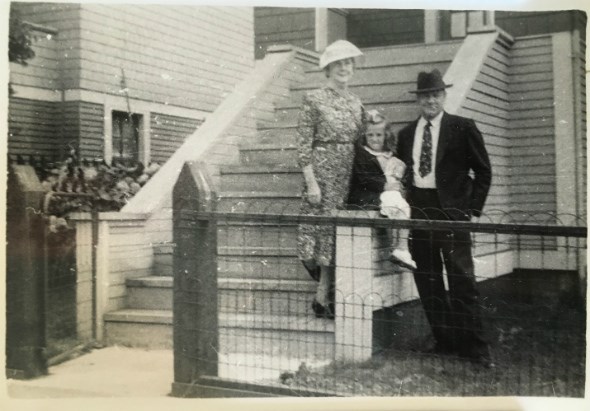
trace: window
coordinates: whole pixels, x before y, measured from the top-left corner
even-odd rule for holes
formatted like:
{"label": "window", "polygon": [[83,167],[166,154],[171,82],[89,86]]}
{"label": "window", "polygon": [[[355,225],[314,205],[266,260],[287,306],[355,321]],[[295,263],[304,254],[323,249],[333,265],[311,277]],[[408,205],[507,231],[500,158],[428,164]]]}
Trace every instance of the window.
{"label": "window", "polygon": [[134,164],[140,160],[140,140],[142,119],[142,115],[129,113],[120,111],[112,111],[112,158],[113,162],[117,162],[128,165]]}

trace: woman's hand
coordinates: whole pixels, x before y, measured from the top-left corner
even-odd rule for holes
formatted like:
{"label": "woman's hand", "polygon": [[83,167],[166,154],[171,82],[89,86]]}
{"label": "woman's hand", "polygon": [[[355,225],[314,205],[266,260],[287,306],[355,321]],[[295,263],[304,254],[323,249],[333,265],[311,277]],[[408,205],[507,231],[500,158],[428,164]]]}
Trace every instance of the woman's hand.
{"label": "woman's hand", "polygon": [[321,191],[318,184],[316,183],[314,184],[310,184],[307,191],[307,197],[310,204],[320,204],[321,200]]}
{"label": "woman's hand", "polygon": [[307,199],[309,203],[315,205],[320,204],[321,200],[321,191],[314,174],[313,169],[311,165],[306,165],[308,166],[303,167],[303,172],[306,188],[307,186]]}

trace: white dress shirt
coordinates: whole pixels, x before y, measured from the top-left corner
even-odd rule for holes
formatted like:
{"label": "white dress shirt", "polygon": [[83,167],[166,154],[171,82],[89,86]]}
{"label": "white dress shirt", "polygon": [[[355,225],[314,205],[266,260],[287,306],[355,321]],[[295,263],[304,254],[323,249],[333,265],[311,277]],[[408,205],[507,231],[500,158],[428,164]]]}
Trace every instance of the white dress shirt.
{"label": "white dress shirt", "polygon": [[425,188],[432,189],[436,188],[435,168],[437,148],[439,139],[441,121],[443,114],[442,110],[437,116],[430,121],[431,125],[430,129],[432,140],[432,167],[431,172],[423,177],[419,175],[420,158],[423,140],[424,127],[426,126],[427,120],[422,117],[418,120],[417,126],[415,132],[412,156],[413,156],[413,164],[414,186],[421,188]]}

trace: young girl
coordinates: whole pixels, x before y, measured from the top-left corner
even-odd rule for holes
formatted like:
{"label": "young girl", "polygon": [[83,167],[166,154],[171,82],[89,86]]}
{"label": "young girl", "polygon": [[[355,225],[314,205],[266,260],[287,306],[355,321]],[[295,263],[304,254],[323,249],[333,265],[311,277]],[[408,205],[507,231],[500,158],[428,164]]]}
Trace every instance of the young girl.
{"label": "young girl", "polygon": [[[377,110],[367,111],[367,128],[355,155],[350,193],[348,202],[350,206],[367,210],[380,210],[381,214],[391,219],[410,219],[410,207],[401,194],[402,186],[401,180],[404,174],[406,166],[404,162],[395,156],[395,136],[391,130],[391,126]],[[413,270],[417,267],[409,252],[408,243],[408,229],[393,230],[392,250],[390,260],[396,264]]]}

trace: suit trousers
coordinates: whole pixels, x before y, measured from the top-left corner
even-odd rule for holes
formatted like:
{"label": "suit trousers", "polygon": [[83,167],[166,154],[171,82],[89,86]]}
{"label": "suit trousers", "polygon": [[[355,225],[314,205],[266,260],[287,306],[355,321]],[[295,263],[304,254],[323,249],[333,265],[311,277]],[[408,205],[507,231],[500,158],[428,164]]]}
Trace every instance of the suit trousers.
{"label": "suit trousers", "polygon": [[[432,230],[414,229],[411,233],[410,249],[417,268],[414,273],[415,282],[434,337],[438,346],[446,350],[455,351],[468,356],[475,356],[487,353],[488,347],[483,334],[479,296],[476,286],[471,248],[471,232],[452,230]],[[408,195],[412,208],[411,219],[444,220],[452,220],[449,216],[443,212],[436,189],[424,189],[413,187]],[[443,273],[443,263],[446,270],[448,286],[448,294],[445,288]]]}

